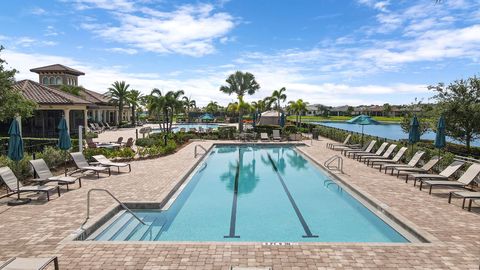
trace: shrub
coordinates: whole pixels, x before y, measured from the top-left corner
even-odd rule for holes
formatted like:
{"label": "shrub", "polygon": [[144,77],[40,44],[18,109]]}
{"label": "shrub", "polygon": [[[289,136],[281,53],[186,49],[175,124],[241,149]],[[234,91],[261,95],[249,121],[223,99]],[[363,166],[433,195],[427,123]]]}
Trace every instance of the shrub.
{"label": "shrub", "polygon": [[32,171],[29,162],[32,158],[28,155],[25,155],[23,159],[17,162],[10,160],[8,157],[4,156],[0,156],[0,167],[7,166],[12,170],[19,180],[23,180],[32,175]]}
{"label": "shrub", "polygon": [[292,134],[297,133],[298,130],[296,126],[292,125],[285,125],[283,128],[282,132],[286,135],[288,136],[288,135]]}
{"label": "shrub", "polygon": [[59,165],[63,164],[65,161],[70,159],[70,156],[66,152],[55,147],[48,146],[44,148],[42,152],[36,153],[35,158],[38,159],[44,159],[47,164],[50,168],[56,167]]}
{"label": "shrub", "polygon": [[93,160],[93,156],[96,155],[103,155],[109,159],[114,158],[123,158],[130,159],[134,157],[135,156],[135,152],[130,148],[125,147],[125,148],[116,149],[98,148],[89,148],[85,149],[83,153],[88,160]]}
{"label": "shrub", "polygon": [[150,147],[156,144],[157,140],[153,138],[149,137],[150,138],[141,138],[137,139],[135,144],[138,146],[145,147]]}
{"label": "shrub", "polygon": [[86,138],[93,138],[91,139],[95,138],[98,138],[98,134],[93,132],[86,132],[85,137]]}
{"label": "shrub", "polygon": [[218,127],[218,138],[221,139],[233,139],[236,131],[236,127],[230,126],[221,126],[223,127]]}

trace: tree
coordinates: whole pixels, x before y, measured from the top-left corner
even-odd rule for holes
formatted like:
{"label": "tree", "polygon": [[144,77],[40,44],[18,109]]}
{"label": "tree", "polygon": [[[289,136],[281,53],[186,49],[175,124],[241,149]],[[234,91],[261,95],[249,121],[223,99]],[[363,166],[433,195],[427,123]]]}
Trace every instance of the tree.
{"label": "tree", "polygon": [[162,130],[166,130],[166,122],[164,121],[164,117],[166,113],[166,101],[165,96],[163,96],[160,90],[156,88],[154,88],[151,92],[147,99],[147,107],[149,111],[149,113],[154,115],[159,125]]}
{"label": "tree", "polygon": [[142,99],[142,95],[140,91],[136,90],[130,90],[128,95],[127,100],[131,107],[132,111],[132,116],[131,121],[133,126],[135,126],[138,119],[137,114],[137,106],[138,108],[140,104]]}
{"label": "tree", "polygon": [[271,104],[274,103],[275,105],[275,111],[276,109],[279,113],[282,111],[281,106],[281,102],[286,100],[287,97],[285,93],[286,89],[287,88],[283,87],[282,88],[278,90],[274,90],[270,98],[270,102]]}
{"label": "tree", "polygon": [[446,134],[466,144],[467,151],[470,151],[470,146],[472,141],[480,137],[480,79],[475,76],[465,80],[457,80],[447,86],[440,82],[437,86],[429,86],[429,89],[434,90],[437,94],[433,97],[438,101],[437,108],[439,113],[445,115],[446,125]]}
{"label": "tree", "polygon": [[[228,85],[221,86],[220,89],[221,92],[231,95],[232,94],[236,94],[239,101],[243,98],[245,94],[252,95],[260,89],[260,85],[256,81],[254,75],[248,72],[244,73],[240,71],[238,71],[233,74],[229,75],[226,81]],[[240,110],[239,119],[239,130],[243,132],[243,120],[242,110]]]}
{"label": "tree", "polygon": [[205,110],[207,113],[214,114],[218,112],[219,108],[219,107],[218,103],[214,101],[210,101],[205,108]]}
{"label": "tree", "polygon": [[385,103],[383,106],[383,110],[384,116],[389,116],[392,111],[392,107],[389,103]]}
{"label": "tree", "polygon": [[[28,117],[32,115],[34,110],[37,105],[35,102],[28,100],[18,91],[16,91],[13,87],[15,81],[14,77],[17,72],[15,69],[9,70],[5,68],[6,61],[0,58],[0,122],[2,122],[13,118],[17,115],[23,117]],[[0,46],[0,52],[4,49],[3,46]]]}
{"label": "tree", "polygon": [[116,123],[119,127],[121,123],[123,115],[123,108],[125,103],[128,99],[129,91],[128,89],[130,85],[125,83],[125,81],[115,81],[111,86],[106,94],[111,100],[111,102],[117,106],[118,106],[118,109],[119,115]]}
{"label": "tree", "polygon": [[169,132],[173,129],[172,128],[174,117],[177,113],[182,111],[184,108],[184,103],[182,99],[183,94],[184,96],[184,91],[182,90],[178,90],[176,91],[171,91],[167,92],[165,96],[166,102],[166,109],[167,116],[166,118],[168,126],[166,131]]}
{"label": "tree", "polygon": [[429,123],[430,114],[427,114],[424,109],[425,105],[415,99],[415,102],[411,103],[411,104],[404,107],[405,112],[400,123],[400,125],[404,133],[409,133],[410,129],[410,124],[413,117],[415,115],[417,116],[419,123],[419,131],[421,136],[430,129],[430,121]]}
{"label": "tree", "polygon": [[190,110],[191,109],[196,107],[196,101],[188,97],[184,96],[183,98],[184,104],[184,109],[187,116],[187,122],[190,122],[189,114]]}
{"label": "tree", "polygon": [[307,103],[306,103],[301,99],[296,100],[298,101],[291,101],[287,104],[289,104],[288,108],[287,108],[289,112],[295,114],[296,116],[296,120],[297,126],[300,126],[301,124],[301,117],[303,113],[307,110]]}
{"label": "tree", "polygon": [[350,106],[347,107],[347,112],[348,116],[351,116],[354,111],[354,107]]}

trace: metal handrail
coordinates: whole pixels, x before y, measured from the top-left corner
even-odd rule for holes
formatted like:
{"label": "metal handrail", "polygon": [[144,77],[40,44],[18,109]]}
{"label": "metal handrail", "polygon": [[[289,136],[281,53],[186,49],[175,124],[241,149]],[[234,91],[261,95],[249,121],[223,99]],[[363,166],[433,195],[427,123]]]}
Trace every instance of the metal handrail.
{"label": "metal handrail", "polygon": [[101,189],[95,188],[94,189],[90,189],[87,194],[87,216],[85,220],[81,225],[81,229],[84,230],[86,230],[83,228],[85,224],[86,224],[90,217],[90,195],[92,191],[102,191],[106,193],[112,197],[120,206],[128,212],[134,217],[141,223],[144,225],[146,225],[146,223],[144,222],[136,215],[124,204],[119,200],[109,191],[105,189]]}
{"label": "metal handrail", "polygon": [[204,150],[205,153],[207,153],[207,149],[206,149],[201,145],[195,145],[194,152],[194,158],[198,157],[197,156],[197,148],[199,147]]}
{"label": "metal handrail", "polygon": [[[342,157],[338,155],[335,155],[331,157],[324,162],[324,166],[330,170],[338,170],[342,173],[344,173],[343,170],[343,159]],[[338,166],[334,167],[330,165],[334,162],[337,161],[337,165]]]}

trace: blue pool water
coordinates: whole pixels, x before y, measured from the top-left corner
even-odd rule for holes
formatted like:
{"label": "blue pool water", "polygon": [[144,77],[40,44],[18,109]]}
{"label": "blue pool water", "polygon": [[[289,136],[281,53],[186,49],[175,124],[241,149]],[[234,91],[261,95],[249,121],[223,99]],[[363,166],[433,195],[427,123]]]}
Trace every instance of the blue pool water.
{"label": "blue pool water", "polygon": [[[218,124],[202,123],[189,123],[187,124],[176,124],[171,128],[173,128],[173,132],[179,132],[183,127],[188,132],[190,129],[195,128],[198,132],[199,128],[204,128],[202,129],[206,130],[209,128],[213,128],[211,129],[216,130],[219,126]],[[162,130],[160,129],[154,129],[153,132],[159,132]]]}
{"label": "blue pool water", "polygon": [[102,232],[94,240],[127,241],[250,241],[273,242],[409,242],[405,238],[330,179],[328,175],[304,157],[292,147],[284,146],[215,146],[196,170],[187,184],[168,210],[160,211],[135,211],[147,225],[142,225],[128,213],[122,214]]}
{"label": "blue pool water", "polygon": [[[369,135],[381,137],[390,139],[395,140],[408,139],[408,134],[404,132],[399,124],[383,124],[379,125],[370,125],[364,126],[364,133]],[[333,127],[337,128],[361,133],[361,127],[360,125],[345,123],[347,122],[313,122],[314,124],[325,125],[323,126]],[[435,132],[428,131],[422,135],[420,139],[431,140],[435,140]],[[447,137],[447,141],[454,143],[461,144],[462,143],[453,139],[454,138]],[[472,142],[472,146],[480,146],[480,140]]]}

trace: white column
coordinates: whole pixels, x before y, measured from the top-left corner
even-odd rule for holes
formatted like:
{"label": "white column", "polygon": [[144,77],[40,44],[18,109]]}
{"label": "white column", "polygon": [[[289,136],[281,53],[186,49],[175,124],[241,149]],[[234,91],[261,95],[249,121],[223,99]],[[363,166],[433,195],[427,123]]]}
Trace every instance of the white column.
{"label": "white column", "polygon": [[101,117],[101,111],[99,110],[97,110],[97,122],[100,122],[102,120]]}
{"label": "white column", "polygon": [[70,127],[70,109],[64,109],[64,116],[67,124],[67,128],[69,131]]}
{"label": "white column", "polygon": [[88,111],[86,108],[84,111],[84,125],[83,123],[84,128],[86,128],[88,123]]}

